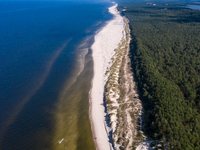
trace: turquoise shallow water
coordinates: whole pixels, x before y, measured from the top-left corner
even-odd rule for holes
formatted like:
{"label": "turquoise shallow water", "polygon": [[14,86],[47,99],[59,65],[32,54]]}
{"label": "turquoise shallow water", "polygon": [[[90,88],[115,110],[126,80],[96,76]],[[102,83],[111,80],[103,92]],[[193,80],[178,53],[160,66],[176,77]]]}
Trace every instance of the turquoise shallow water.
{"label": "turquoise shallow water", "polygon": [[90,128],[89,116],[88,109],[89,109],[88,96],[92,75],[92,60],[90,47],[93,42],[93,36],[106,22],[112,18],[107,9],[111,5],[109,2],[95,1],[0,1],[0,18],[1,22],[0,27],[0,100],[0,149],[6,150],[41,149],[94,149],[94,145]]}

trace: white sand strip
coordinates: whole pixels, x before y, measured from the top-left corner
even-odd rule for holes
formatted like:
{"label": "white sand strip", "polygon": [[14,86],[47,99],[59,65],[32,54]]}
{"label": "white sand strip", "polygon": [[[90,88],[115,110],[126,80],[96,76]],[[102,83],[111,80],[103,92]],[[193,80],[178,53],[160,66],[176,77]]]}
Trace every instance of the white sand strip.
{"label": "white sand strip", "polygon": [[90,95],[91,101],[90,99],[91,105],[90,111],[92,126],[93,134],[96,147],[96,149],[101,150],[107,150],[112,149],[111,143],[109,143],[109,140],[107,132],[107,128],[105,120],[106,113],[104,112],[105,110],[103,103],[104,86],[106,81],[105,73],[107,69],[107,67],[110,67],[111,63],[111,59],[115,52],[114,49],[117,48],[118,44],[121,40],[123,36],[124,27],[124,23],[123,18],[119,13],[116,8],[117,4],[114,6],[109,8],[109,12],[113,14],[114,16],[113,20],[109,21],[107,25],[96,35],[95,36],[95,41],[92,47],[93,55],[92,53],[94,64],[94,74],[92,83],[92,87]]}

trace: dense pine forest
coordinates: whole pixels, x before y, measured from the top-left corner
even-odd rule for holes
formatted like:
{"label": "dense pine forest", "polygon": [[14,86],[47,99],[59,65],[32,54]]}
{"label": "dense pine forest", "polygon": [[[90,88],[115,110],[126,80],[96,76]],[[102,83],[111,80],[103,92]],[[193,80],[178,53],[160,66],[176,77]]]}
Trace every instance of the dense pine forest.
{"label": "dense pine forest", "polygon": [[150,3],[146,1],[145,3],[138,3],[120,4],[118,8],[130,21],[132,40],[130,44],[131,48],[130,52],[130,56],[138,88],[140,92],[140,97],[144,106],[143,128],[144,132],[154,141],[159,140],[161,146],[168,149],[181,150],[185,149],[190,150],[200,150],[200,10],[194,10],[183,7],[189,4],[185,2],[160,2]]}

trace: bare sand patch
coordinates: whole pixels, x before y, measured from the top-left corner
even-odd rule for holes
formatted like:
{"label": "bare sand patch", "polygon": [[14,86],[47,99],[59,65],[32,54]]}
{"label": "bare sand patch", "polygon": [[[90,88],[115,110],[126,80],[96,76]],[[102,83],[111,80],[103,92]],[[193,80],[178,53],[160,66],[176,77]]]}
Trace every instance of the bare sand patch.
{"label": "bare sand patch", "polygon": [[107,79],[105,75],[107,68],[111,66],[111,58],[115,53],[114,49],[115,50],[120,42],[123,36],[124,27],[124,23],[123,18],[119,13],[117,10],[117,4],[109,8],[109,12],[113,14],[114,18],[110,21],[108,23],[96,36],[95,34],[95,41],[92,47],[94,66],[94,72],[91,91],[90,96],[90,115],[92,126],[93,133],[95,144],[97,149],[102,150],[107,150],[112,149],[112,142],[109,142],[109,138],[108,135],[109,129],[106,123],[106,117],[105,108],[103,104],[104,88]]}

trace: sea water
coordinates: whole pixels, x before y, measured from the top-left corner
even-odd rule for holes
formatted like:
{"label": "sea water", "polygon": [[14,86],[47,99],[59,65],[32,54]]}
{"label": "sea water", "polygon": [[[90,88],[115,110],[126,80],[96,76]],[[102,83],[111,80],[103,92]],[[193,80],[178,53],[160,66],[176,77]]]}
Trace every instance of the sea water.
{"label": "sea water", "polygon": [[87,1],[83,0],[53,1],[39,1],[5,0],[0,2],[0,150],[22,150],[26,149],[35,150],[42,150],[87,149],[95,149],[92,136],[89,115],[89,93],[93,71],[93,66],[90,47],[94,41],[94,36],[100,28],[104,26],[108,20],[112,19],[112,15],[109,14],[108,9],[112,4],[109,2],[101,0]]}

